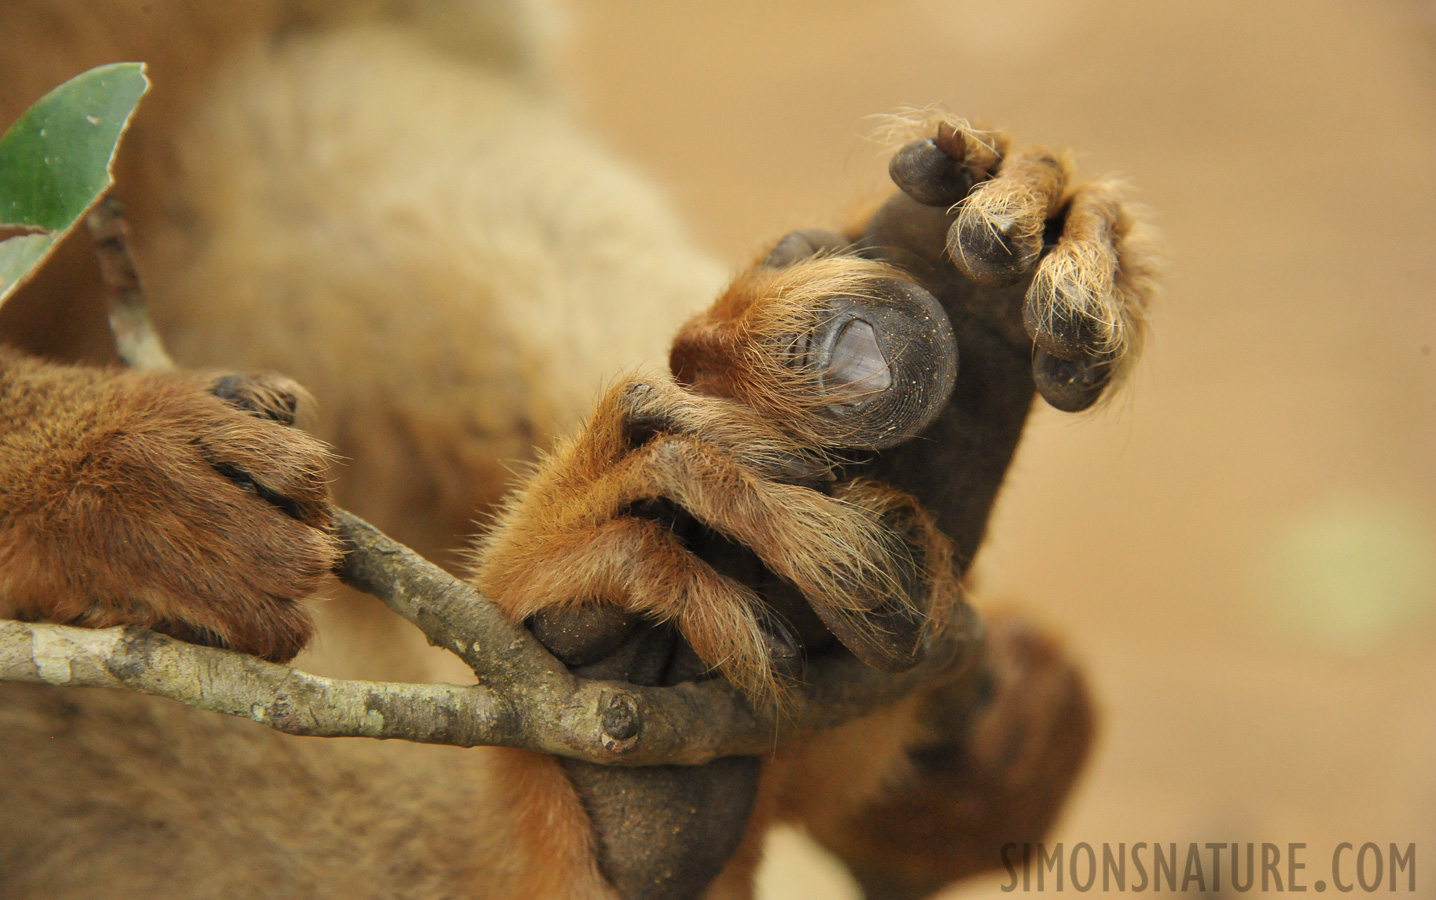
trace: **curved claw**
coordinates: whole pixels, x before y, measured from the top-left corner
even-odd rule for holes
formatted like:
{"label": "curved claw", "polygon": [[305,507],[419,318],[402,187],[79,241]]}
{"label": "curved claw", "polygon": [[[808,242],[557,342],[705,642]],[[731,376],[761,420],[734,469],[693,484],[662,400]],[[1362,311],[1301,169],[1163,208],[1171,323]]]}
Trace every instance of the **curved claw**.
{"label": "curved claw", "polygon": [[838,253],[850,246],[851,242],[841,234],[825,229],[803,229],[790,232],[782,237],[764,259],[761,266],[768,268],[782,268],[820,255]]}

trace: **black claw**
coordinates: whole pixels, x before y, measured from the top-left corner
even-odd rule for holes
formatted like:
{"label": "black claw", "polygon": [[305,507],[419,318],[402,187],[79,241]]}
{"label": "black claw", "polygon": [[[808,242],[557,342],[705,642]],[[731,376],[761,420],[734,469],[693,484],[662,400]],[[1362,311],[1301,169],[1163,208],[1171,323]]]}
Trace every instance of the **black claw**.
{"label": "black claw", "polygon": [[636,449],[646,444],[659,435],[671,431],[671,422],[660,416],[639,414],[626,417],[623,422],[622,426],[625,443],[632,449]]}
{"label": "black claw", "polygon": [[152,631],[174,638],[183,642],[222,649],[233,649],[224,636],[210,627],[176,619],[164,619],[149,626]]}
{"label": "black claw", "polygon": [[1089,357],[1077,360],[1062,359],[1038,347],[1034,353],[1033,372],[1038,391],[1050,405],[1064,412],[1078,412],[1088,408],[1096,402],[1111,379],[1112,371],[1112,359],[1105,357]]}
{"label": "black claw", "polygon": [[911,142],[903,146],[891,159],[888,172],[895,184],[914,200],[929,206],[947,207],[957,203],[970,192],[973,182],[970,174],[960,161],[943,151],[934,140],[929,138]]}
{"label": "black claw", "polygon": [[800,674],[803,668],[805,649],[801,639],[792,628],[787,625],[771,606],[765,605],[759,609],[760,615],[759,624],[770,662],[775,672],[782,676],[794,677]]}
{"label": "black claw", "polygon": [[925,658],[928,649],[927,632],[931,602],[930,586],[927,580],[927,557],[910,516],[899,510],[883,516],[883,525],[902,539],[906,552],[895,572],[901,580],[900,594],[877,597],[860,589],[854,594],[866,594],[875,601],[859,614],[840,613],[821,604],[814,604],[813,610],[833,634],[850,652],[868,665],[883,671],[900,672],[913,668]]}
{"label": "black claw", "polygon": [[210,464],[216,472],[243,490],[267,502],[288,517],[300,522],[305,521],[299,501],[279,493],[256,480],[253,475],[236,464],[230,462],[211,460]]}
{"label": "black claw", "polygon": [[638,449],[660,435],[683,433],[683,427],[662,404],[653,402],[653,385],[643,382],[635,382],[624,389],[624,399],[627,410],[621,426],[623,439],[630,449]]}
{"label": "black claw", "polygon": [[857,617],[824,616],[824,622],[843,645],[867,665],[885,672],[903,672],[911,669],[920,663],[926,655],[925,627],[927,618],[913,605],[914,601],[903,602],[905,598],[892,598]]}

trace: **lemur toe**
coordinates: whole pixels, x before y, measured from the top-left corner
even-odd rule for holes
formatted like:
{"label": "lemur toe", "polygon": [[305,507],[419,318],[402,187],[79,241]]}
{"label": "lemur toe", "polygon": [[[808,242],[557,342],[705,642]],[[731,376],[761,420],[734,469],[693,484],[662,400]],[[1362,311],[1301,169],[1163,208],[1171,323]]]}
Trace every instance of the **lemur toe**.
{"label": "lemur toe", "polygon": [[211,393],[240,409],[287,426],[294,425],[303,407],[308,406],[312,402],[307,392],[295,382],[286,377],[269,373],[250,375],[231,374],[218,377],[210,387]]}
{"label": "lemur toe", "polygon": [[1051,406],[1064,412],[1079,412],[1092,406],[1100,397],[1112,379],[1112,362],[1110,358],[1090,357],[1074,360],[1064,359],[1039,348],[1034,352],[1033,373],[1038,391]]}
{"label": "lemur toe", "polygon": [[910,142],[899,149],[889,163],[889,174],[894,183],[908,195],[924,205],[946,207],[954,205],[963,199],[974,185],[972,175],[962,164],[961,156],[956,158],[941,148],[935,138],[926,138]]}
{"label": "lemur toe", "polygon": [[1071,164],[1066,155],[1037,148],[1032,148],[1009,156],[996,176],[977,185],[962,202],[948,237],[948,253],[953,262],[978,284],[991,287],[1003,287],[1016,284],[1031,273],[1042,252],[1046,223],[1062,208]]}

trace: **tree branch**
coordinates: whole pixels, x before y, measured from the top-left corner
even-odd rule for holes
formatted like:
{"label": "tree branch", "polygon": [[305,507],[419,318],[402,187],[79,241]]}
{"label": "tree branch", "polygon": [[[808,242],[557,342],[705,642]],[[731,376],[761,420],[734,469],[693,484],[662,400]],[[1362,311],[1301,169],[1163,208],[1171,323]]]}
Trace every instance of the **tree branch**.
{"label": "tree branch", "polygon": [[942,631],[928,636],[929,646],[923,662],[905,673],[881,673],[842,651],[811,661],[803,678],[784,696],[784,708],[754,709],[743,696],[720,678],[659,688],[573,677],[526,629],[511,625],[495,605],[469,586],[346,511],[336,510],[339,531],[347,546],[338,574],[347,584],[376,597],[422,630],[431,643],[460,655],[484,684],[512,702],[523,742],[492,741],[590,761],[633,765],[702,763],[721,756],[769,751],[789,734],[836,726],[882,707],[919,690],[963,678],[975,681],[982,657],[982,625],[966,603]]}
{"label": "tree branch", "polygon": [[372,593],[423,628],[434,644],[459,652],[481,679],[477,686],[332,680],[230,651],[185,643],[136,627],[90,629],[0,620],[0,680],[58,685],[123,688],[175,700],[197,708],[247,718],[289,734],[313,736],[359,736],[467,746],[490,745],[521,748],[599,763],[628,765],[701,764],[721,756],[769,752],[788,737],[849,721],[920,689],[978,674],[981,654],[980,625],[970,609],[934,640],[927,663],[903,674],[875,671],[844,653],[814,662],[803,682],[793,687],[787,710],[757,710],[720,678],[661,688],[579,678],[568,673],[527,631],[510,625],[488,599],[352,515],[341,512],[341,532],[352,542],[340,572],[346,582]]}

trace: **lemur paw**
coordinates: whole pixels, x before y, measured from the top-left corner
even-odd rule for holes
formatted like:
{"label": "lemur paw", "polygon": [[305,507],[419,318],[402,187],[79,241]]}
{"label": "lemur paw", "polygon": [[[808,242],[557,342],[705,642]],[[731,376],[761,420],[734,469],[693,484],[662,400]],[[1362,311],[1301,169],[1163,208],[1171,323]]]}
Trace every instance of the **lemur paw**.
{"label": "lemur paw", "polygon": [[1055,407],[1067,411],[1086,409],[1129,367],[1140,351],[1146,306],[1153,289],[1152,254],[1148,238],[1124,202],[1120,185],[1108,179],[1073,185],[1070,154],[1034,147],[1010,153],[1005,133],[979,130],[960,118],[936,118],[923,124],[931,136],[907,143],[893,157],[889,171],[895,183],[912,199],[927,206],[949,207],[954,214],[946,240],[946,254],[959,271],[984,288],[1003,288],[1027,281],[1021,321],[1035,345],[1033,371],[1038,390]]}
{"label": "lemur paw", "polygon": [[867,663],[888,670],[908,669],[922,658],[928,628],[957,597],[948,543],[911,497],[872,480],[842,476],[843,451],[892,445],[915,434],[947,402],[957,358],[946,316],[926,292],[886,267],[856,258],[817,259],[785,266],[762,265],[740,278],[710,311],[687,324],[673,346],[672,367],[679,383],[658,377],[625,381],[610,390],[582,434],[559,448],[509,504],[477,552],[479,585],[578,674],[665,685],[718,672],[755,697],[773,696],[807,655],[840,643]]}
{"label": "lemur paw", "polygon": [[717,671],[754,696],[773,696],[779,676],[796,674],[804,653],[825,649],[835,636],[863,659],[884,668],[909,668],[919,656],[927,595],[905,573],[917,553],[894,528],[905,528],[921,543],[925,523],[904,496],[869,481],[833,482],[833,462],[735,401],[692,394],[663,379],[623,382],[609,392],[581,436],[559,449],[508,507],[480,550],[480,586],[516,619],[526,619],[542,643],[579,674],[669,685]]}
{"label": "lemur paw", "polygon": [[0,591],[12,616],[97,627],[134,623],[192,642],[234,649],[278,662],[293,658],[312,635],[312,623],[298,601],[316,591],[339,557],[328,500],[326,447],[291,427],[300,394],[292,382],[273,376],[217,378],[77,370],[20,362],[19,390],[29,390],[35,401],[27,416],[0,435],[10,459],[29,463],[20,488],[0,498],[7,514],[0,535]]}

